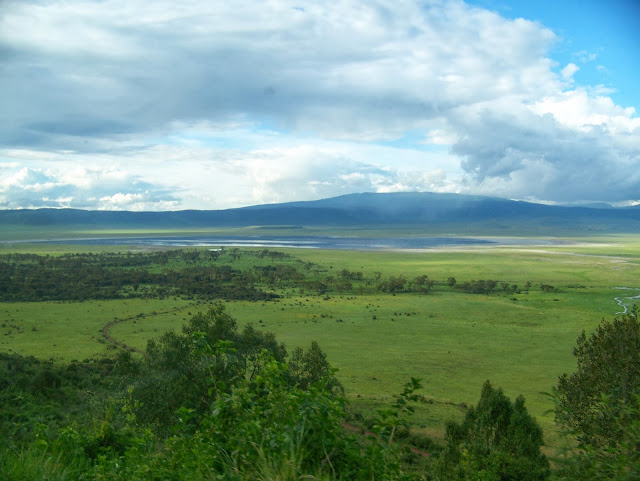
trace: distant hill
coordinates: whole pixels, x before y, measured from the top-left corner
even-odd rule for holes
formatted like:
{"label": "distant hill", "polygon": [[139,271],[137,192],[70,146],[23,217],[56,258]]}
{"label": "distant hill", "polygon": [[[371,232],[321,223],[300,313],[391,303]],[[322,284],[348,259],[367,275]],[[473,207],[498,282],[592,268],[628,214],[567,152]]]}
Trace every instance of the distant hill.
{"label": "distant hill", "polygon": [[194,210],[155,212],[90,211],[71,209],[0,210],[0,227],[19,226],[43,227],[52,226],[100,229],[129,228],[173,228],[177,229],[261,226],[284,226],[382,228],[418,228],[432,231],[459,233],[509,233],[522,232],[549,235],[580,233],[590,234],[624,232],[640,232],[640,208],[571,207],[546,205],[491,197],[412,192],[408,193],[374,193],[352,194],[314,201],[279,203],[224,210]]}

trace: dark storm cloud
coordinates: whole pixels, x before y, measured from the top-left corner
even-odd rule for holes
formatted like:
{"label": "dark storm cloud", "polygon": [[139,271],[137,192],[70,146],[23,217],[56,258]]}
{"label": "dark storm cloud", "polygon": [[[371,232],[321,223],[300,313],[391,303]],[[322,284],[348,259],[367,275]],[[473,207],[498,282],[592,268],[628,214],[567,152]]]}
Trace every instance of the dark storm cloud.
{"label": "dark storm cloud", "polygon": [[567,201],[605,199],[612,202],[619,202],[637,198],[640,186],[640,171],[632,166],[640,166],[640,127],[624,133],[612,133],[607,125],[590,125],[581,129],[574,129],[560,123],[550,114],[539,115],[522,109],[517,115],[501,112],[491,112],[486,110],[470,119],[458,119],[457,131],[463,134],[451,150],[463,159],[461,164],[474,183],[490,192],[513,197]]}

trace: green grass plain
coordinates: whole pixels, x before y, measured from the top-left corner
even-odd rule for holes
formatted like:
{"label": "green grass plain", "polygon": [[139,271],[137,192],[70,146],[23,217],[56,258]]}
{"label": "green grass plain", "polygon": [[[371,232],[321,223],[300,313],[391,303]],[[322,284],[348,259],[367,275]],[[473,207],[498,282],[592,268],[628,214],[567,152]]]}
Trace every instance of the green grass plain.
{"label": "green grass plain", "polygon": [[[268,302],[227,302],[227,310],[243,325],[250,322],[272,332],[291,349],[318,340],[345,387],[347,397],[357,409],[369,412],[392,399],[411,376],[423,379],[425,402],[419,405],[414,420],[417,430],[441,438],[446,420],[461,417],[464,406],[475,404],[486,378],[512,398],[523,393],[530,410],[542,424],[549,445],[558,445],[548,399],[543,393],[549,392],[560,374],[576,369],[572,351],[581,330],[592,331],[603,317],[611,320],[621,309],[613,297],[640,296],[640,290],[622,292],[615,287],[640,288],[640,236],[617,236],[571,239],[563,246],[480,247],[426,250],[422,252],[358,252],[281,249],[302,260],[322,265],[333,275],[344,268],[370,276],[379,271],[383,277],[427,275],[440,283],[427,295],[412,293],[379,293],[365,287],[347,294],[325,297],[291,288],[280,300]],[[102,327],[116,319],[130,319],[112,326],[110,336],[133,347],[144,348],[147,340],[169,329],[178,329],[186,319],[207,306],[176,298],[161,300],[122,300],[75,302],[0,303],[0,350],[64,361],[112,355],[116,349],[103,340]],[[461,282],[480,279],[496,279],[523,287],[528,280],[533,284],[529,293],[480,295],[454,291],[442,283],[451,275]],[[59,253],[73,251],[103,250],[98,247],[2,244],[0,253],[19,252]],[[556,292],[544,293],[538,288],[541,283],[554,285]],[[112,251],[125,251],[123,247],[108,247]]]}

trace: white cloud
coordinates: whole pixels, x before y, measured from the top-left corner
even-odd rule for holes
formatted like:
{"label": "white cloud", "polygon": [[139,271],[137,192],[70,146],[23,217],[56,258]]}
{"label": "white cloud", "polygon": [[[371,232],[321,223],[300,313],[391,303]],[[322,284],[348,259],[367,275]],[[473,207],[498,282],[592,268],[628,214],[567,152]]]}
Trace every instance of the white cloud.
{"label": "white cloud", "polygon": [[[41,135],[68,134],[114,134],[124,131],[143,131],[177,121],[225,120],[238,114],[263,117],[289,128],[309,130],[334,137],[365,139],[392,137],[410,124],[417,125],[460,103],[491,99],[506,93],[527,96],[554,83],[544,51],[555,38],[550,31],[525,20],[508,21],[495,14],[456,1],[419,3],[412,1],[344,2],[318,3],[301,13],[292,2],[247,3],[191,2],[187,4],[110,1],[97,3],[45,4],[15,3],[4,20],[3,43],[21,53],[13,70],[22,76],[8,76],[6,85],[15,87],[35,64],[45,75],[24,83],[13,103],[32,103],[33,97],[52,109],[37,109],[39,117],[23,114]],[[126,57],[114,61],[114,53]],[[27,28],[33,35],[22,34]]]}
{"label": "white cloud", "polygon": [[562,201],[603,200],[617,202],[635,198],[640,184],[640,130],[637,118],[632,116],[633,112],[616,106],[607,98],[591,98],[583,89],[564,93],[555,98],[542,100],[538,104],[509,111],[483,109],[458,121],[458,128],[469,133],[453,150],[464,158],[463,166],[468,174],[467,185],[476,191],[484,193],[495,192],[510,197]]}
{"label": "white cloud", "polygon": [[126,207],[132,210],[163,210],[167,208],[175,208],[179,204],[170,193],[151,186],[138,178],[124,172],[112,171],[104,171],[81,168],[73,170],[58,170],[54,168],[44,169],[17,166],[14,172],[0,180],[0,207],[5,208],[76,207],[74,208],[97,209],[111,208],[121,210]]}
{"label": "white cloud", "polygon": [[0,19],[0,47],[5,53],[0,81],[0,169],[0,206],[72,205],[93,208],[220,208],[258,203],[317,198],[356,191],[422,190],[480,192],[552,201],[591,198],[618,202],[640,190],[638,175],[640,122],[634,110],[615,105],[606,86],[575,86],[578,64],[595,61],[597,55],[582,50],[558,74],[548,52],[561,39],[541,24],[522,19],[510,20],[458,0],[394,0],[314,2],[301,10],[294,1],[240,2],[115,0],[54,2],[7,1]]}
{"label": "white cloud", "polygon": [[598,56],[598,54],[593,52],[589,52],[585,50],[582,50],[575,53],[574,52],[574,57],[578,59],[581,63],[586,63],[591,62],[596,60]]}
{"label": "white cloud", "polygon": [[121,211],[125,210],[132,211],[141,211],[148,210],[151,204],[155,210],[165,211],[166,210],[175,210],[177,203],[176,201],[164,201],[153,200],[149,190],[141,193],[125,193],[119,192],[109,196],[105,196],[99,199],[99,210],[110,210]]}
{"label": "white cloud", "polygon": [[588,131],[595,126],[603,127],[610,135],[623,134],[631,134],[640,127],[640,118],[634,116],[636,110],[632,107],[623,108],[614,104],[611,98],[607,97],[590,95],[585,88],[562,92],[555,96],[542,99],[531,107],[532,111],[541,116],[548,114],[552,114],[556,121],[567,127],[581,131]]}
{"label": "white cloud", "polygon": [[569,63],[561,70],[561,74],[564,80],[572,80],[573,75],[578,71],[581,69],[574,63]]}
{"label": "white cloud", "polygon": [[0,162],[0,169],[15,169],[19,167],[21,165],[17,162]]}
{"label": "white cloud", "polygon": [[455,143],[459,140],[457,133],[455,131],[442,129],[433,129],[427,133],[425,143],[435,145],[451,145]]}

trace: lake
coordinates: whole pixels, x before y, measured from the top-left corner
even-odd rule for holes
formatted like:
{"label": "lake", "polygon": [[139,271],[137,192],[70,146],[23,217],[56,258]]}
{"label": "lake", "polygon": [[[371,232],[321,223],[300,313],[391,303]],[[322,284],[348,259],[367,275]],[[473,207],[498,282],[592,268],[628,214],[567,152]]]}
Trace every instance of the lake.
{"label": "lake", "polygon": [[317,236],[191,236],[187,237],[132,237],[67,239],[42,241],[38,243],[55,244],[140,246],[159,247],[209,247],[213,248],[228,247],[296,248],[373,251],[394,250],[417,250],[441,247],[450,247],[502,245],[556,245],[562,242],[550,239],[493,238],[449,237],[404,237],[380,238]]}

